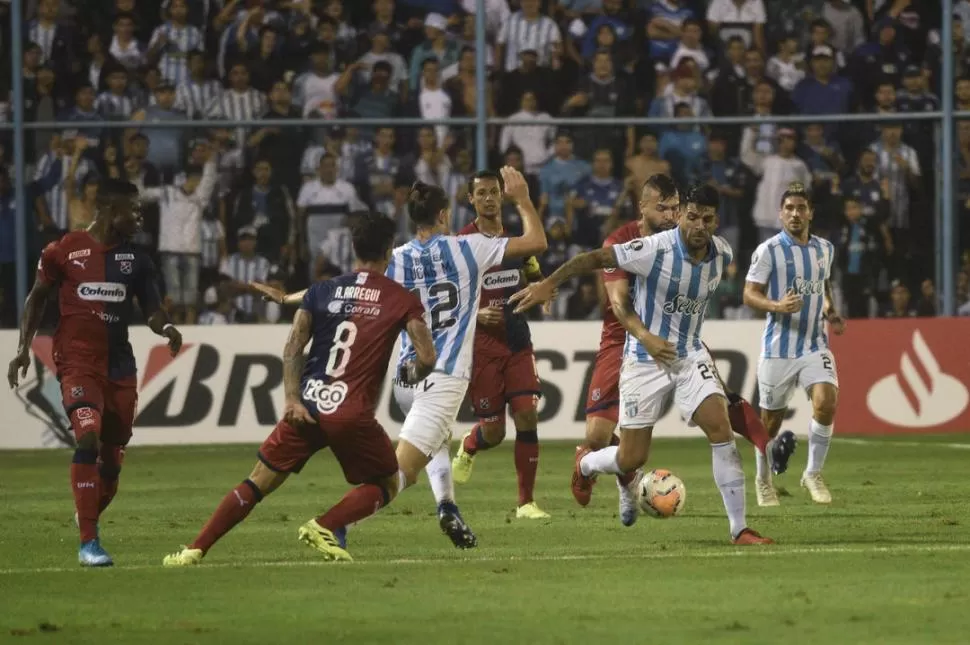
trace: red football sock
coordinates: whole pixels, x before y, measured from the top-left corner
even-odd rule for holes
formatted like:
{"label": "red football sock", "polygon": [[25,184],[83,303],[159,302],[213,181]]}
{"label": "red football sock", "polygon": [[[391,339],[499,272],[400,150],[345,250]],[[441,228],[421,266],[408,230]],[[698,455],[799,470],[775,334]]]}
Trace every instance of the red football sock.
{"label": "red football sock", "polygon": [[742,399],[729,406],[729,419],[733,431],[749,440],[757,448],[760,453],[764,454],[770,437],[759,415],[747,401]]}
{"label": "red football sock", "polygon": [[470,455],[474,455],[479,451],[487,450],[495,446],[492,444],[488,443],[483,434],[482,424],[480,423],[475,425],[472,431],[463,439],[463,448],[466,453]]}
{"label": "red football sock", "polygon": [[351,490],[335,505],[316,520],[319,525],[332,531],[343,528],[360,521],[374,514],[389,502],[388,495],[383,487],[373,484],[364,484]]}
{"label": "red football sock", "polygon": [[534,501],[534,491],[539,459],[539,452],[537,432],[533,431],[517,432],[514,447],[514,459],[517,476],[518,488],[518,502],[520,506]]}
{"label": "red football sock", "polygon": [[75,501],[81,542],[87,542],[97,538],[97,526],[100,495],[100,479],[97,463],[97,453],[93,450],[77,449],[74,454],[73,462],[70,469],[72,489]]}
{"label": "red football sock", "polygon": [[190,547],[194,549],[201,549],[205,553],[222,537],[234,527],[248,516],[255,506],[262,500],[263,496],[255,484],[247,479],[226,495]]}
{"label": "red football sock", "polygon": [[99,471],[101,486],[100,490],[99,515],[103,513],[110,504],[118,491],[121,466],[124,456],[124,447],[104,444],[101,448],[101,458],[99,466]]}

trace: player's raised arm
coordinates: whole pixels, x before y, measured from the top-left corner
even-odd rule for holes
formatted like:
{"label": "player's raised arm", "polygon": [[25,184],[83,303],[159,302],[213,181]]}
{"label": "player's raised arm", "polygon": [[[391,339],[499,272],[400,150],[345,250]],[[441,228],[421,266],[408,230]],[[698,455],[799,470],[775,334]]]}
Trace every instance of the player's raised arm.
{"label": "player's raised arm", "polygon": [[515,203],[523,222],[523,235],[516,237],[510,238],[505,248],[505,257],[527,257],[542,254],[547,248],[548,244],[544,228],[540,217],[529,196],[528,184],[522,174],[513,168],[507,166],[500,169],[505,192]]}
{"label": "player's raised arm", "polygon": [[296,312],[283,352],[283,376],[285,399],[284,417],[288,423],[313,423],[312,418],[301,400],[301,380],[304,364],[304,350],[311,337],[312,325],[312,314],[306,309],[302,308]]}

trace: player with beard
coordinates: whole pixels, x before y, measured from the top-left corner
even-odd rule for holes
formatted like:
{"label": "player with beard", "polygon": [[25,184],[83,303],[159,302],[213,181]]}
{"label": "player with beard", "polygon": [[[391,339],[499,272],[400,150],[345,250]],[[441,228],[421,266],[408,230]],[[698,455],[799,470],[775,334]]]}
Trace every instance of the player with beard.
{"label": "player with beard", "polygon": [[61,315],[53,340],[53,358],[61,388],[64,411],[70,420],[77,441],[70,471],[80,537],[79,561],[82,566],[107,567],[114,563],[99,541],[98,520],[116,494],[125,447],[131,438],[137,400],[137,367],[128,336],[135,297],[151,330],[166,338],[173,357],[179,353],[183,339],[161,306],[151,257],[128,240],[141,228],[137,187],[125,181],[106,180],[98,187],[97,214],[88,229],[69,233],[43,250],[34,285],[26,300],[17,354],[8,367],[8,382],[13,389],[30,366],[30,348],[39,325],[48,296],[56,291]]}
{"label": "player with beard", "polygon": [[[452,464],[454,482],[465,483],[470,479],[476,455],[500,444],[506,437],[506,407],[510,411],[515,427],[514,461],[518,486],[517,519],[545,519],[551,517],[537,506],[533,498],[539,458],[537,430],[538,418],[536,405],[540,390],[529,326],[525,315],[514,313],[508,302],[509,297],[527,283],[543,279],[535,256],[524,259],[510,257],[484,274],[473,351],[473,370],[469,393],[475,415],[481,420],[463,438]],[[501,175],[493,171],[479,171],[468,182],[469,201],[476,213],[476,219],[460,231],[460,235],[482,234],[490,238],[507,237],[502,220],[504,189]]]}
{"label": "player with beard", "polygon": [[644,465],[649,452],[653,427],[659,419],[669,398],[673,396],[683,418],[700,427],[711,444],[713,472],[729,521],[731,542],[737,545],[756,545],[773,543],[747,527],[743,470],[732,432],[726,396],[709,353],[700,338],[709,299],[713,297],[725,267],[732,261],[733,253],[727,242],[714,234],[718,226],[719,193],[707,184],[693,185],[683,201],[677,228],[575,256],[543,281],[528,286],[510,298],[519,312],[550,300],[555,289],[571,277],[606,268],[621,268],[637,276],[632,308],[613,310],[627,332],[619,383],[620,407],[617,421],[622,432],[619,444],[593,451],[588,448],[578,448],[575,463],[576,477],[588,488],[599,473],[629,475]]}

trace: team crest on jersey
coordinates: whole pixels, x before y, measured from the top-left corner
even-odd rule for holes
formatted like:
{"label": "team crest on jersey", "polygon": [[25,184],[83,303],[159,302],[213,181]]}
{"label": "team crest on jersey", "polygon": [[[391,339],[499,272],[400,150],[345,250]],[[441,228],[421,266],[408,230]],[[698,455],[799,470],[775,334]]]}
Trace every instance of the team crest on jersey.
{"label": "team crest on jersey", "polygon": [[825,265],[825,261],[824,257],[819,257],[817,260],[817,265],[819,269],[824,269]]}
{"label": "team crest on jersey", "polygon": [[485,398],[481,398],[479,404],[479,408],[485,410],[489,409],[490,405],[489,399]]}
{"label": "team crest on jersey", "polygon": [[88,257],[92,254],[90,249],[83,249],[76,251],[72,252],[67,256],[68,261],[74,260],[80,258]]}
{"label": "team crest on jersey", "polygon": [[597,388],[592,391],[592,393],[591,397],[594,402],[598,402],[601,398],[601,392],[600,388]]}
{"label": "team crest on jersey", "polygon": [[633,399],[628,399],[624,401],[625,413],[628,418],[633,418],[638,415],[639,409],[637,400]]}
{"label": "team crest on jersey", "polygon": [[366,283],[367,279],[367,274],[365,273],[359,273],[357,276],[356,280],[356,284],[358,285],[362,285]]}
{"label": "team crest on jersey", "polygon": [[630,248],[634,251],[640,251],[643,247],[644,246],[642,240],[636,239],[638,240],[633,240],[630,244]]}
{"label": "team crest on jersey", "polygon": [[73,386],[70,391],[70,393],[73,398],[79,398],[84,396],[84,388],[81,386]]}
{"label": "team crest on jersey", "polygon": [[433,247],[430,252],[430,255],[433,262],[441,262],[441,255],[440,251],[437,247]]}
{"label": "team crest on jersey", "polygon": [[131,274],[133,269],[131,261],[120,261],[120,270],[122,274],[129,275]]}

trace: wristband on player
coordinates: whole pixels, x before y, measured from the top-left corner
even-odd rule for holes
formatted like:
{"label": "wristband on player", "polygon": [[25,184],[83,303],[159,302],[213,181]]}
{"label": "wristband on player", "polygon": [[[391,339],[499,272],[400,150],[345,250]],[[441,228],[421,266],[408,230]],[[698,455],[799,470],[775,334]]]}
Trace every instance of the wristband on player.
{"label": "wristband on player", "polygon": [[164,336],[169,329],[175,329],[175,325],[171,323],[167,323],[162,327],[160,335]]}

